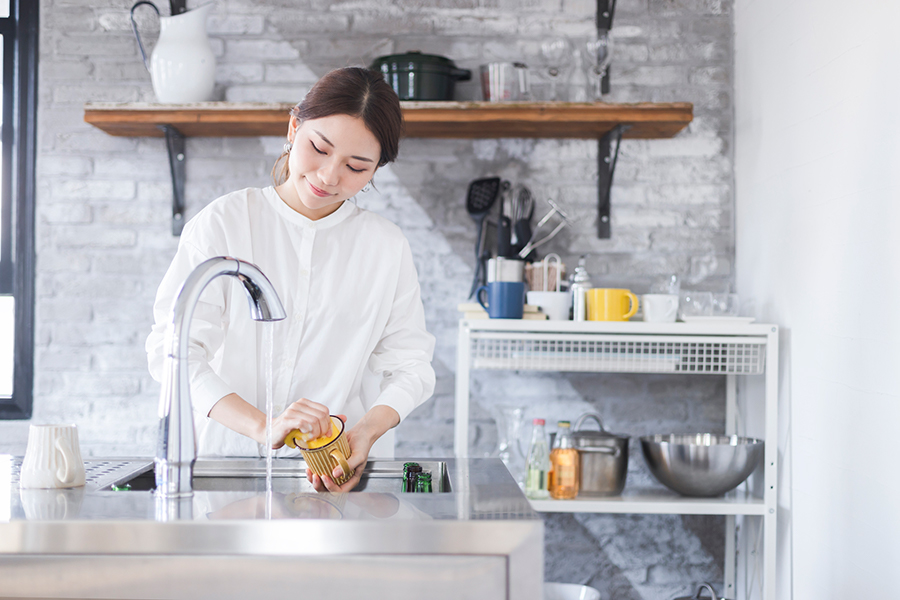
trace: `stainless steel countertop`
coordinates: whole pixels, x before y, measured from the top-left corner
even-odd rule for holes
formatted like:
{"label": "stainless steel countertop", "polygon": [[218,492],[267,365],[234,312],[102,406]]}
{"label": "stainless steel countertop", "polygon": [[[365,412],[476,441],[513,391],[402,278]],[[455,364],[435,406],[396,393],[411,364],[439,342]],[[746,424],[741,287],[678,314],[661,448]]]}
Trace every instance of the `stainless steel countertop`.
{"label": "stainless steel countertop", "polygon": [[[149,459],[95,459],[86,461],[87,486],[72,489],[31,490],[18,488],[19,458],[0,454],[0,598],[118,598],[140,600],[243,600],[249,597],[295,597],[300,589],[305,596],[344,600],[371,598],[455,600],[462,598],[539,600],[543,592],[543,524],[499,459],[445,460],[450,492],[409,494],[385,490],[398,488],[397,461],[371,461],[364,490],[343,494],[316,494],[307,484],[302,460],[276,459],[271,492],[259,476],[264,459],[200,460],[194,471],[195,494],[185,501],[166,501],[145,490],[133,476],[143,472],[144,484],[152,483]],[[130,479],[135,483],[131,491],[108,491],[111,484]]]}
{"label": "stainless steel countertop", "polygon": [[[376,491],[378,485],[367,485],[363,491],[340,494],[318,494],[309,489],[302,459],[274,459],[272,491],[266,492],[265,477],[245,479],[242,491],[197,491],[186,501],[164,501],[148,491],[104,491],[110,484],[126,480],[153,467],[151,458],[85,460],[89,483],[83,488],[40,490],[19,489],[17,473],[21,458],[0,454],[0,554],[98,554],[121,553],[156,554],[233,554],[300,555],[358,552],[401,553],[418,552],[476,554],[501,554],[535,534],[535,526],[542,532],[541,521],[499,459],[445,459],[451,492],[422,494]],[[240,471],[265,469],[265,459],[200,459],[194,477],[221,475],[236,465]],[[404,461],[370,461],[367,471],[393,470]]]}

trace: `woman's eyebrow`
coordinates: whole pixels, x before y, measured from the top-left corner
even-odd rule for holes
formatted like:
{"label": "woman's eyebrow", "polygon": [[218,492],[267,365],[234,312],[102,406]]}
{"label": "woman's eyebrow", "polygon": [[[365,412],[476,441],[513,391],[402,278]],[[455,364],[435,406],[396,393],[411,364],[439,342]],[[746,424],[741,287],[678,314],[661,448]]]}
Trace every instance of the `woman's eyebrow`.
{"label": "woman's eyebrow", "polygon": [[[322,133],[317,130],[312,131],[317,134],[322,140],[333,148],[334,144],[326,137]],[[350,157],[365,162],[373,163],[374,161],[372,159],[360,156],[354,156],[356,155]]]}

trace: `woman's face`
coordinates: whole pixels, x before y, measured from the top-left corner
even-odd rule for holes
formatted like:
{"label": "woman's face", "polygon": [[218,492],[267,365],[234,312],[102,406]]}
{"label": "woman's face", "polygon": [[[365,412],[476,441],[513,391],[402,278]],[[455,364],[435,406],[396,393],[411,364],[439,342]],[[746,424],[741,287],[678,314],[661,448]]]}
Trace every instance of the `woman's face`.
{"label": "woman's face", "polygon": [[347,115],[337,114],[300,123],[292,116],[289,131],[289,140],[293,140],[289,160],[290,175],[287,181],[276,188],[280,196],[295,210],[313,220],[323,218],[338,209],[343,201],[353,197],[373,178],[381,153],[380,144],[361,119]]}

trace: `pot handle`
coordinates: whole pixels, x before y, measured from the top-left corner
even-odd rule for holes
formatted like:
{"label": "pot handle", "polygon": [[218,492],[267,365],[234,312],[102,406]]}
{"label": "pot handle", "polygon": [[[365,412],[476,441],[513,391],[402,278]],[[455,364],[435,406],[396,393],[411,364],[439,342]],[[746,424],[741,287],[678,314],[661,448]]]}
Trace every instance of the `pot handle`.
{"label": "pot handle", "polygon": [[138,44],[141,57],[146,69],[150,72],[150,65],[149,65],[145,50],[142,43],[134,16],[135,9],[142,5],[149,5],[154,9],[158,18],[160,15],[159,9],[151,2],[147,0],[140,0],[134,4],[130,12],[130,18],[133,32],[136,38]]}
{"label": "pot handle", "polygon": [[594,419],[598,425],[601,432],[606,432],[605,428],[599,415],[595,413],[585,413],[579,417],[574,426],[573,431],[581,431],[581,426],[585,420],[590,419]]}
{"label": "pot handle", "polygon": [[699,588],[695,597],[698,600],[705,600],[701,597],[701,593],[705,587],[709,591],[711,600],[720,600],[711,584],[704,582]]}
{"label": "pot handle", "polygon": [[451,72],[451,77],[459,81],[470,81],[472,73],[471,70],[454,68]]}

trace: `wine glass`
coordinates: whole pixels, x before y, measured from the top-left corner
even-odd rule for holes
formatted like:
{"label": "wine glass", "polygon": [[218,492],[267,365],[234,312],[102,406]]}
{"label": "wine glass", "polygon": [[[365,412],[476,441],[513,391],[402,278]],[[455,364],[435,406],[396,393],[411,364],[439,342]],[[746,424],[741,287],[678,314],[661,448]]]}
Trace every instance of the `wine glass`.
{"label": "wine glass", "polygon": [[562,96],[560,89],[564,86],[570,66],[566,63],[570,57],[571,47],[568,41],[563,38],[554,38],[543,41],[541,45],[541,53],[545,67],[544,72],[549,84],[548,100],[566,100]]}
{"label": "wine glass", "polygon": [[613,46],[608,30],[600,34],[597,39],[588,41],[584,46],[585,66],[589,83],[588,98],[595,101],[602,100],[603,95],[602,86],[603,77],[610,64]]}

